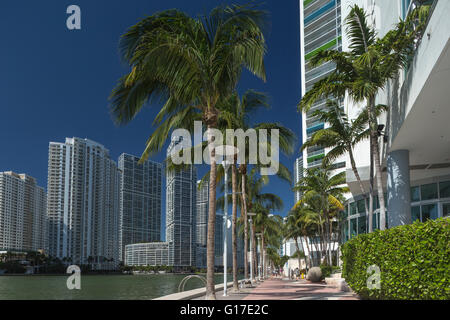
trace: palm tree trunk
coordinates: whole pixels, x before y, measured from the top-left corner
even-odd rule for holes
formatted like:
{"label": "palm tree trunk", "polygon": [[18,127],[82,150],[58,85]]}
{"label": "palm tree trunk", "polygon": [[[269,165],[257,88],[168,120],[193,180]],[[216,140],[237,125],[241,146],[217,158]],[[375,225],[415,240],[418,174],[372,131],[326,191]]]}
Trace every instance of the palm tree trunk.
{"label": "palm tree trunk", "polygon": [[236,161],[231,165],[232,173],[232,245],[233,267],[233,289],[235,292],[239,291],[238,282],[237,249],[237,234],[236,230],[237,210],[237,176]]}
{"label": "palm tree trunk", "polygon": [[[364,199],[365,208],[365,212],[370,215],[370,211],[367,204],[367,197],[365,189],[363,185],[358,171],[356,165],[354,158],[353,151],[350,145],[349,148],[348,146],[350,160],[353,172],[359,184],[360,189]],[[368,232],[372,232],[372,228],[369,228],[370,231]]]}
{"label": "palm tree trunk", "polygon": [[214,277],[215,253],[215,231],[216,209],[216,166],[215,153],[212,136],[210,130],[213,126],[208,123],[208,143],[210,155],[210,163],[209,196],[208,228],[207,237],[207,273],[206,278],[207,282],[206,287],[206,300],[216,300],[215,291]]}
{"label": "palm tree trunk", "polygon": [[[295,245],[298,253],[298,257],[299,271],[301,268],[301,264],[300,249],[298,244],[298,240],[297,238],[293,239],[295,240]],[[303,247],[303,244],[302,245]]]}
{"label": "palm tree trunk", "polygon": [[[308,242],[308,237],[306,236],[302,238],[304,238],[305,239],[306,245],[308,251],[308,255],[305,254],[305,268],[308,269],[308,264],[309,262],[309,267],[311,267],[311,259],[310,257],[311,253],[310,248]],[[301,240],[302,246],[303,248],[303,242],[301,238]]]}
{"label": "palm tree trunk", "polygon": [[374,207],[373,203],[374,199],[373,194],[373,187],[374,183],[373,178],[373,153],[372,144],[373,144],[371,136],[370,137],[369,141],[370,147],[370,160],[369,181],[369,215],[368,213],[369,219],[369,233],[373,232],[373,207]]}
{"label": "palm tree trunk", "polygon": [[380,152],[378,144],[377,127],[377,121],[375,113],[375,98],[371,97],[369,100],[369,105],[370,109],[369,112],[371,123],[370,122],[371,128],[371,134],[372,146],[373,158],[375,166],[378,197],[380,205],[380,230],[385,230],[386,226],[386,210],[385,205],[383,188],[382,179],[381,165],[380,160]]}
{"label": "palm tree trunk", "polygon": [[329,241],[330,239],[329,248],[329,266],[332,266],[332,245],[333,241],[332,236],[332,221],[333,220],[329,219]]}
{"label": "palm tree trunk", "polygon": [[240,167],[242,176],[242,192],[243,212],[242,210],[244,217],[244,254],[244,278],[247,279],[249,278],[248,265],[248,225],[247,212],[246,191],[246,165],[241,163]]}
{"label": "palm tree trunk", "polygon": [[256,277],[257,273],[257,249],[256,234],[255,236],[256,232],[255,222],[253,222],[252,227],[252,232],[253,250],[252,254],[253,266],[253,274],[254,278]]}
{"label": "palm tree trunk", "polygon": [[264,227],[262,227],[261,234],[262,232],[261,239],[260,253],[261,257],[261,275],[264,279],[264,249],[265,245],[264,232]]}
{"label": "palm tree trunk", "polygon": [[373,137],[374,143],[373,142],[374,158],[376,174],[377,187],[379,203],[380,203],[380,230],[385,230],[386,226],[386,211],[384,197],[382,178],[381,166],[380,161],[380,155],[378,145],[378,139],[377,137]]}

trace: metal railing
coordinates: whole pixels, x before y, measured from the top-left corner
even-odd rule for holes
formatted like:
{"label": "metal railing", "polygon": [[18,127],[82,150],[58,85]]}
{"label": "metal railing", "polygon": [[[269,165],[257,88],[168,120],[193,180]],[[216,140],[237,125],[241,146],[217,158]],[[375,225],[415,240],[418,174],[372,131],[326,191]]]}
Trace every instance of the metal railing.
{"label": "metal railing", "polygon": [[205,277],[198,275],[189,275],[182,279],[178,287],[178,292],[183,292],[186,284],[190,279],[195,278],[199,279],[204,283],[205,287],[207,282]]}

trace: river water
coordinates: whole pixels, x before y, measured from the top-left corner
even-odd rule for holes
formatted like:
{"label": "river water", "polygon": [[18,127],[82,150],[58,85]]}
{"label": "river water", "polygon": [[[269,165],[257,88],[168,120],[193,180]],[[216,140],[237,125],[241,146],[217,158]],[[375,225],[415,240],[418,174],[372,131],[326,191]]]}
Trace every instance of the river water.
{"label": "river water", "polygon": [[[186,275],[176,274],[153,274],[148,275],[81,275],[81,290],[68,290],[66,283],[69,276],[43,276],[39,275],[27,276],[0,276],[0,300],[18,299],[21,300],[69,300],[73,299],[78,300],[102,300],[100,299],[113,300],[142,300],[151,299],[178,292],[178,286],[180,282]],[[204,286],[201,280],[195,278],[188,281],[184,290],[190,290]],[[214,276],[216,284],[223,282],[223,275],[218,274]],[[231,281],[233,275],[229,274],[228,281]]]}

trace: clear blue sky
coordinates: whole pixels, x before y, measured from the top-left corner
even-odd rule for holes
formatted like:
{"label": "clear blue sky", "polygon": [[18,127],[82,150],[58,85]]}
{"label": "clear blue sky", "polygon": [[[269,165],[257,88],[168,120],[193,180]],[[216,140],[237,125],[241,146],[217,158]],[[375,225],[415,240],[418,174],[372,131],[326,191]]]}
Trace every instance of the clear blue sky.
{"label": "clear blue sky", "polygon": [[[2,45],[0,51],[0,171],[12,170],[21,173],[26,173],[37,178],[39,185],[47,187],[47,175],[48,145],[50,141],[62,142],[68,137],[89,138],[102,144],[110,150],[111,157],[117,161],[119,155],[124,152],[140,156],[146,140],[153,130],[151,123],[159,106],[149,106],[131,123],[122,127],[115,126],[109,114],[108,97],[118,78],[128,70],[121,62],[118,53],[118,41],[121,34],[141,18],[166,9],[177,8],[193,15],[207,13],[218,4],[246,3],[246,1],[184,0],[146,1],[140,0],[47,0],[43,1],[0,1],[0,36]],[[272,110],[255,115],[254,121],[278,121],[293,130],[301,142],[301,116],[295,109],[300,96],[299,21],[298,0],[269,1],[262,6],[271,12],[271,30],[268,36],[268,53],[266,58],[267,82],[264,83],[247,73],[243,75],[239,88],[240,93],[250,88],[268,93],[271,98]],[[285,201],[285,208],[280,214],[285,215],[293,203],[293,194],[288,184],[273,177],[266,191],[278,194]],[[66,28],[66,8],[72,4],[80,6],[82,14],[82,30],[70,31]],[[282,161],[291,171],[299,148],[299,141],[296,147],[296,154],[288,158],[282,156]],[[163,161],[165,150],[151,160]],[[202,167],[200,174],[206,172]]]}

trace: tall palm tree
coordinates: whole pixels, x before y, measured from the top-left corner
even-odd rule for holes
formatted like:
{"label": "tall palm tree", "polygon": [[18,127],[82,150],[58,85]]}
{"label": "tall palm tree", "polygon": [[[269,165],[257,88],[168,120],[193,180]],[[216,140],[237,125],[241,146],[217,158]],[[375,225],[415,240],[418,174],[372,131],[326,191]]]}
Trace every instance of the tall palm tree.
{"label": "tall palm tree", "polygon": [[263,223],[262,237],[263,240],[262,245],[263,258],[262,261],[263,262],[262,269],[263,270],[262,274],[263,278],[267,277],[268,260],[267,259],[267,250],[270,248],[274,248],[279,249],[282,243],[283,235],[283,219],[280,215],[274,214],[269,214]]}
{"label": "tall palm tree", "polygon": [[341,201],[343,194],[349,191],[349,187],[343,186],[345,183],[345,172],[343,172],[333,175],[334,169],[332,165],[325,164],[321,167],[311,168],[306,169],[304,175],[294,187],[294,191],[299,191],[303,193],[302,198],[294,205],[293,209],[296,209],[302,205],[314,203],[311,207],[316,210],[320,210],[319,212],[323,218],[325,223],[325,228],[322,232],[325,248],[325,250],[329,265],[331,265],[331,261],[332,225],[332,214],[337,208],[343,211],[344,207]]}
{"label": "tall palm tree", "polygon": [[331,74],[315,83],[312,89],[307,92],[299,103],[299,108],[303,111],[308,111],[314,102],[321,98],[327,98],[332,96],[338,99],[342,99],[347,95],[357,103],[365,102],[367,106],[368,120],[370,130],[371,154],[375,167],[377,188],[380,205],[380,229],[385,230],[385,204],[381,173],[380,152],[378,142],[378,128],[375,99],[378,93],[383,90],[389,81],[396,78],[400,70],[406,66],[414,49],[415,41],[423,31],[423,24],[411,29],[412,22],[408,19],[400,22],[382,38],[377,38],[375,28],[369,25],[367,16],[363,9],[354,4],[345,20],[346,31],[350,44],[350,52],[340,52],[336,50],[328,50],[320,51],[309,61],[314,67],[326,62],[331,62],[335,64],[336,68]]}
{"label": "tall palm tree", "polygon": [[[118,124],[125,124],[132,120],[147,102],[165,102],[153,123],[158,126],[148,140],[140,161],[147,159],[150,153],[160,151],[171,131],[177,128],[184,128],[192,130],[194,115],[200,114],[208,129],[215,129],[219,112],[218,103],[228,97],[234,90],[240,78],[243,67],[265,81],[264,55],[267,50],[263,31],[268,15],[253,5],[219,6],[212,10],[209,15],[193,18],[177,10],[167,10],[145,18],[132,27],[122,36],[120,44],[122,58],[130,65],[131,71],[120,79],[111,96],[113,117]],[[208,149],[211,162],[209,194],[210,194],[207,245],[207,287],[206,299],[215,299],[214,280],[214,237],[216,198],[216,168],[214,138],[211,130],[207,130]]]}
{"label": "tall palm tree", "polygon": [[[251,169],[249,174],[245,176],[245,185],[247,186],[246,191],[245,198],[248,199],[247,206],[247,210],[257,213],[263,210],[281,210],[283,206],[283,202],[280,197],[272,193],[267,193],[263,192],[264,186],[268,184],[269,180],[269,176],[263,176],[258,174],[258,168],[259,167],[255,166]],[[256,267],[256,246],[253,246],[252,254],[253,260],[253,266]],[[253,238],[250,240],[254,243],[256,243],[255,232],[256,234],[256,228],[254,223],[252,229]],[[244,229],[245,233],[245,222],[246,218],[245,216],[241,217],[243,219]],[[256,270],[253,270],[254,274],[256,274]],[[256,222],[256,216],[255,219]]]}
{"label": "tall palm tree", "polygon": [[[281,151],[285,154],[292,154],[295,141],[295,135],[291,130],[278,123],[266,123],[250,124],[250,117],[256,110],[263,108],[269,108],[269,99],[265,94],[254,90],[247,90],[240,99],[239,94],[235,93],[221,106],[221,115],[219,118],[219,127],[232,128],[245,130],[252,129],[259,133],[259,130],[268,130],[269,137],[272,129],[277,129],[279,132],[279,142]],[[238,290],[237,277],[237,249],[236,230],[238,185],[237,154],[231,167],[232,171],[232,188],[233,216],[232,220],[233,256],[233,280],[235,290]],[[248,158],[249,140],[245,145],[246,150],[240,150],[240,154],[245,153],[245,158],[240,156],[240,162],[239,171],[241,175],[242,199],[241,213],[246,217],[247,210],[246,201],[246,175],[248,163]],[[290,174],[286,167],[281,165],[277,175],[290,183]],[[244,277],[248,278],[247,256],[244,256]],[[244,251],[248,250],[247,236],[244,236]]]}
{"label": "tall palm tree", "polygon": [[[320,121],[328,123],[329,127],[320,130],[314,133],[309,140],[302,145],[301,150],[314,146],[320,146],[326,148],[332,148],[327,153],[323,160],[330,164],[337,158],[348,153],[352,170],[358,182],[361,193],[364,198],[365,210],[369,215],[369,232],[372,232],[372,206],[368,207],[367,194],[360,177],[354,157],[354,147],[360,142],[370,137],[370,131],[367,126],[368,122],[368,118],[367,109],[365,109],[359,114],[355,120],[349,120],[346,114],[340,106],[335,100],[328,100],[326,110],[318,110],[313,113],[313,116],[318,118]],[[376,105],[377,117],[387,108],[385,105]]]}

